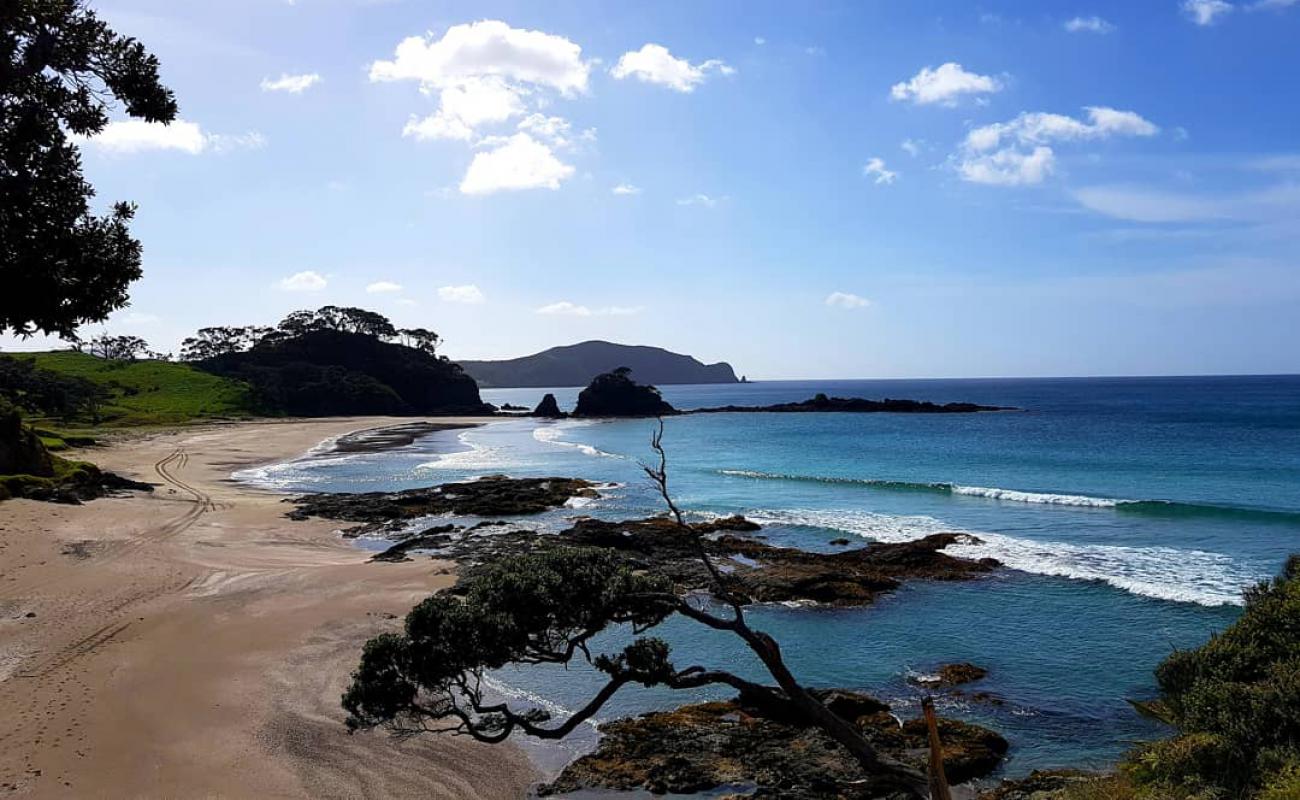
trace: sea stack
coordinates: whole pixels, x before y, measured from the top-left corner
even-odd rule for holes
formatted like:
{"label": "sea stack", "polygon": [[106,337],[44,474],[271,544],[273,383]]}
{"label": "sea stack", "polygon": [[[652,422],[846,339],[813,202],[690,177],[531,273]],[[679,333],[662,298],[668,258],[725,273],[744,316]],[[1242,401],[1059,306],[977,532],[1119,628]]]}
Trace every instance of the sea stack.
{"label": "sea stack", "polygon": [[553,393],[547,393],[532,412],[531,416],[545,418],[558,419],[567,416],[560,409]]}

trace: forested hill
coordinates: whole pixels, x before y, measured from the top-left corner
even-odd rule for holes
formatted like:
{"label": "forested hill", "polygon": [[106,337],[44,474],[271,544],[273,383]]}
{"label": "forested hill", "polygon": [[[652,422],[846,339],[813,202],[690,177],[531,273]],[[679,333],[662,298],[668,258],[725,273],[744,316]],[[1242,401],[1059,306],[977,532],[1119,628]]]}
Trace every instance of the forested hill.
{"label": "forested hill", "polygon": [[585,386],[596,376],[623,367],[630,367],[632,376],[643,384],[737,383],[738,379],[730,364],[723,362],[707,365],[690,356],[671,352],[657,347],[626,345],[602,341],[588,341],[573,345],[552,348],[539,353],[514,359],[498,361],[460,361],[460,366],[483,387],[544,387]]}

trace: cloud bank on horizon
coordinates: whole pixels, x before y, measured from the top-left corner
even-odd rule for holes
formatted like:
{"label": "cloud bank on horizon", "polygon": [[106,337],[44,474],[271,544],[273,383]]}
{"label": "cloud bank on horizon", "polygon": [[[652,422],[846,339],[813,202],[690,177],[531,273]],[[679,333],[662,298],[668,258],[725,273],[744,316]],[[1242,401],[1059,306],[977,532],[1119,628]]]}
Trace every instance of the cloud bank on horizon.
{"label": "cloud bank on horizon", "polygon": [[[81,145],[100,197],[138,201],[147,275],[115,322],[151,328],[157,338],[179,340],[189,325],[266,321],[303,302],[370,302],[387,313],[444,328],[449,348],[467,357],[502,356],[580,336],[637,340],[752,364],[750,374],[1010,374],[1300,369],[1300,361],[1271,342],[1298,331],[1283,306],[1300,297],[1300,159],[1291,136],[1300,117],[1287,76],[1299,70],[1300,3],[1293,0],[1163,0],[1138,6],[1111,0],[1028,17],[1010,1],[976,12],[957,6],[941,19],[922,9],[831,4],[816,10],[758,6],[741,24],[721,9],[669,2],[624,18],[567,10],[453,2],[441,10],[351,2],[256,8],[254,32],[196,4],[160,10],[144,0],[104,0],[104,17],[158,53],[185,117],[167,126],[120,118]],[[825,350],[812,358],[775,330],[741,331],[713,314],[724,306],[744,315],[781,314]],[[1098,305],[1078,285],[1142,286],[1154,279],[1187,287],[1176,304],[1151,315],[1147,298],[1121,293]],[[1260,290],[1210,291],[1206,276],[1229,274]],[[896,354],[852,347],[854,337],[899,343]],[[1142,338],[1148,350],[1119,348],[1121,336]],[[963,330],[963,336],[914,336],[917,330]]]}

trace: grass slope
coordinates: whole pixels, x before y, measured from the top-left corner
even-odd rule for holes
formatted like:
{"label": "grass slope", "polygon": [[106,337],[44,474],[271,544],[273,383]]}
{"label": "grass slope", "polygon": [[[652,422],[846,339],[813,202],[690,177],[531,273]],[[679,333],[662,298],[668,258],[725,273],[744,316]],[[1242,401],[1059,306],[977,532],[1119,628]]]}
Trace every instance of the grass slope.
{"label": "grass slope", "polygon": [[187,364],[161,361],[112,362],[70,350],[12,355],[34,359],[38,368],[87,379],[108,387],[114,396],[102,408],[103,424],[109,426],[172,424],[199,419],[249,416],[255,413],[251,392],[246,384],[201,371]]}

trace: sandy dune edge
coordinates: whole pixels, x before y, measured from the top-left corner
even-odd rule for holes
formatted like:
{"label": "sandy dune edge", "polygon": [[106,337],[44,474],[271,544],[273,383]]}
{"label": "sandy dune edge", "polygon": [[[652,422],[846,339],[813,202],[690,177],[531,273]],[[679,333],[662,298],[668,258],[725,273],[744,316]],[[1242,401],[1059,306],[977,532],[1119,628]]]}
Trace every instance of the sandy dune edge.
{"label": "sandy dune edge", "polygon": [[448,564],[423,560],[399,564],[367,564],[365,555],[339,539],[328,521],[286,521],[279,496],[230,482],[231,470],[295,456],[327,438],[360,429],[411,421],[378,418],[216,424],[124,440],[86,455],[104,467],[160,486],[153,492],[65,507],[17,499],[0,505],[0,795],[41,797],[367,797],[505,798],[521,796],[537,777],[521,751],[441,736],[398,743],[384,735],[347,736],[337,702],[364,638],[396,625],[413,603],[451,581]]}

